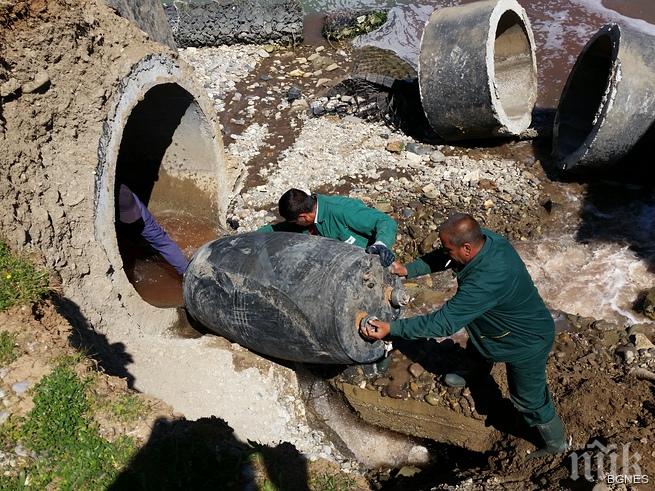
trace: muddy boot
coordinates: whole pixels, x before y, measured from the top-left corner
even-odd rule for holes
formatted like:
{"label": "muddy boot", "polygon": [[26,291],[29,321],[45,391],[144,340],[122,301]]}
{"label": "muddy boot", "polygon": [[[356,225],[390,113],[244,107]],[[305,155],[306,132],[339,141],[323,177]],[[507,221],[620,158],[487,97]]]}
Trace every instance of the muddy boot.
{"label": "muddy boot", "polygon": [[555,414],[555,417],[549,422],[545,424],[537,424],[536,427],[544,442],[545,446],[529,454],[528,458],[531,459],[565,452],[568,448],[566,433],[562,422],[559,416]]}

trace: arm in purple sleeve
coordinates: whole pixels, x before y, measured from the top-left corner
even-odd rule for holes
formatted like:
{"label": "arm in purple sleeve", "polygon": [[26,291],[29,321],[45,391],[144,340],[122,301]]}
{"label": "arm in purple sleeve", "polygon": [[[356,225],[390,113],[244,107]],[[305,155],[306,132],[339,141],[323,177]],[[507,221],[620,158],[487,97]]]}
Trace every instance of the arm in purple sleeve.
{"label": "arm in purple sleeve", "polygon": [[170,264],[171,264],[180,275],[184,274],[188,266],[189,262],[175,242],[171,239],[159,224],[146,207],[135,195],[135,199],[141,213],[142,218],[144,222],[144,227],[141,234],[146,241]]}

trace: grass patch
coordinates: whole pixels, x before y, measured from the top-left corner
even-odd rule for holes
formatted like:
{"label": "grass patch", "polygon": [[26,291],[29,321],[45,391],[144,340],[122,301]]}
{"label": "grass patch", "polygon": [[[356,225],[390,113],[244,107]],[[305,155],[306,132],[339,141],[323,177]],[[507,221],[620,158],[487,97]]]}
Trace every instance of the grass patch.
{"label": "grass patch", "polygon": [[346,475],[338,473],[323,473],[313,477],[310,482],[310,489],[318,491],[349,491],[355,489],[355,480]]}
{"label": "grass patch", "polygon": [[11,252],[6,244],[0,241],[0,312],[16,305],[27,304],[35,302],[43,298],[47,291],[48,281],[47,273],[38,269],[30,262],[24,258]]}
{"label": "grass patch", "polygon": [[326,39],[337,41],[348,39],[374,31],[384,24],[387,20],[387,11],[373,11],[358,16],[354,16],[349,12],[338,13],[330,17],[324,26],[322,33]]}
{"label": "grass patch", "polygon": [[148,405],[135,394],[121,394],[116,400],[110,403],[109,408],[110,413],[119,420],[125,422],[135,421],[148,410]]}
{"label": "grass patch", "polygon": [[0,366],[4,366],[9,364],[15,360],[18,356],[16,340],[16,336],[6,331],[0,331]]}
{"label": "grass patch", "polygon": [[[31,489],[45,489],[53,486],[58,489],[106,489],[116,478],[135,450],[135,443],[130,438],[120,438],[112,443],[100,437],[97,425],[90,414],[91,404],[88,396],[89,386],[88,380],[82,380],[75,372],[70,363],[63,362],[34,387],[34,408],[21,423],[18,430],[14,429],[0,434],[5,445],[15,437],[24,446],[36,452],[38,457],[31,466],[23,470],[27,477]],[[0,489],[10,481],[0,482]]]}

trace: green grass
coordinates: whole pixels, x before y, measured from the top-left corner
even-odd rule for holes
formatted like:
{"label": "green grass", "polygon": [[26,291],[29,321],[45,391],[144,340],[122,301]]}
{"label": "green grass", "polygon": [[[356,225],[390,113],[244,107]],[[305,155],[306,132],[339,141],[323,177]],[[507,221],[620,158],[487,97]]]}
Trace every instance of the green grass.
{"label": "green grass", "polygon": [[344,474],[339,474],[323,473],[325,474],[320,474],[312,478],[310,482],[310,489],[318,491],[349,491],[354,489],[355,483],[354,479]]}
{"label": "green grass", "polygon": [[[0,440],[6,446],[14,438],[38,455],[30,467],[23,470],[29,482],[30,489],[45,489],[48,485],[59,489],[79,489],[98,490],[105,489],[113,482],[134,453],[136,444],[129,438],[120,438],[112,443],[100,437],[97,425],[90,415],[89,382],[79,378],[69,360],[63,362],[34,387],[34,407],[19,426],[0,432]],[[0,481],[0,490],[5,485],[21,481],[15,476]]]}
{"label": "green grass", "polygon": [[129,422],[137,420],[139,416],[145,413],[148,409],[147,404],[135,394],[123,394],[110,404],[109,409],[111,413],[120,421]]}
{"label": "green grass", "polygon": [[0,331],[0,366],[4,366],[11,363],[16,359],[18,355],[16,341],[16,336],[6,331]]}
{"label": "green grass", "polygon": [[38,269],[31,263],[22,257],[11,252],[7,245],[0,240],[0,311],[3,311],[13,306],[32,303],[42,299],[47,291],[48,282],[47,273]]}

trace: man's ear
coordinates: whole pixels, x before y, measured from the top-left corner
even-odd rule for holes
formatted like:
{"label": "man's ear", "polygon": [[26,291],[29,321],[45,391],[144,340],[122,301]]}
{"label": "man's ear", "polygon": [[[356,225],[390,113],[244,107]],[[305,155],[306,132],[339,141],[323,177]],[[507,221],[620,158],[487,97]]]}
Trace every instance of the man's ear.
{"label": "man's ear", "polygon": [[472,248],[470,243],[465,243],[463,244],[464,252],[467,254],[465,255],[470,255],[472,251]]}

